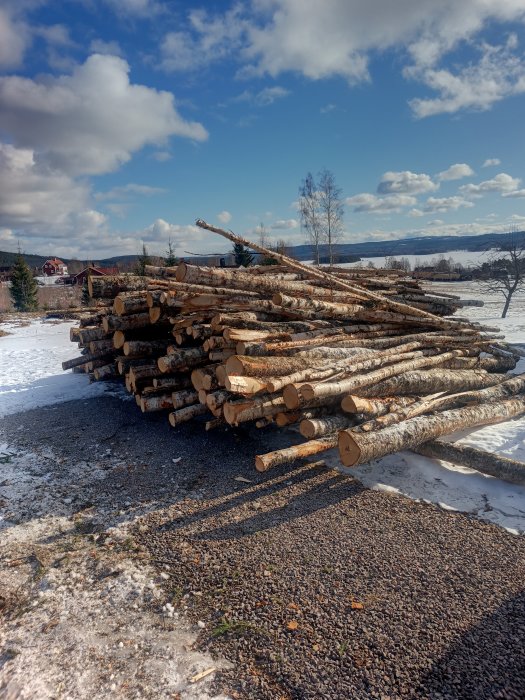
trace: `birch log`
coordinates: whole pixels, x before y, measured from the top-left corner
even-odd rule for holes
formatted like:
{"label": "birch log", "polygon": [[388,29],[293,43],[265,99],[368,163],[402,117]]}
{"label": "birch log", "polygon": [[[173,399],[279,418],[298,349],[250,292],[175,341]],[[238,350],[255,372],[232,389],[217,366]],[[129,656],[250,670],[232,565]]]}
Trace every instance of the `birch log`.
{"label": "birch log", "polygon": [[417,357],[411,360],[398,362],[375,371],[345,379],[335,383],[313,384],[306,384],[301,387],[301,393],[306,400],[311,400],[316,397],[340,395],[350,391],[354,393],[360,388],[369,386],[393,376],[400,375],[406,372],[421,367],[430,367],[441,364],[450,359],[466,355],[468,351],[460,350],[453,351],[427,357]]}
{"label": "birch log", "polygon": [[372,386],[359,388],[359,395],[363,397],[384,397],[414,395],[420,396],[443,391],[455,392],[492,386],[501,383],[501,378],[496,375],[489,374],[484,370],[465,370],[443,369],[434,369],[409,371],[397,376],[379,382]]}
{"label": "birch log", "polygon": [[255,462],[257,471],[264,472],[276,466],[320,453],[333,448],[337,446],[337,435],[310,441],[297,445],[265,454],[256,456]]}
{"label": "birch log", "polygon": [[169,414],[169,421],[171,426],[174,427],[182,423],[187,422],[200,415],[202,415],[208,412],[208,410],[206,406],[202,404],[195,404],[173,412]]}
{"label": "birch log", "polygon": [[101,298],[112,299],[121,292],[143,290],[147,290],[148,278],[140,276],[124,274],[113,276],[88,276],[88,287],[89,295],[93,298]]}
{"label": "birch log", "polygon": [[372,433],[360,433],[350,430],[340,431],[338,444],[342,464],[348,467],[363,463],[406,449],[410,449],[430,440],[456,431],[483,425],[496,423],[523,415],[525,411],[525,398],[507,399],[485,404],[448,410],[436,415],[416,417]]}
{"label": "birch log", "polygon": [[339,430],[345,429],[356,424],[354,417],[339,415],[341,416],[328,416],[324,418],[319,418],[303,419],[300,424],[300,432],[303,437],[310,439],[321,437],[332,434]]}

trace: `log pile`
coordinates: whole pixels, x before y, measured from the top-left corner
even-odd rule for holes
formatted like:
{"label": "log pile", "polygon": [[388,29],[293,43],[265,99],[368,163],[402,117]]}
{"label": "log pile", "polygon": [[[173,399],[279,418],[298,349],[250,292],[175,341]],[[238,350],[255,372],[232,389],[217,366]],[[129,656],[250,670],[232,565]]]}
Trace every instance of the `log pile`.
{"label": "log pile", "polygon": [[175,268],[146,266],[147,278],[130,275],[90,278],[89,291],[95,303],[104,303],[81,317],[78,327],[71,329],[71,340],[79,344],[80,356],[63,363],[63,368],[87,372],[93,380],[122,380],[142,412],[165,411],[173,428],[196,418],[209,430],[223,425],[296,426],[306,442],[255,458],[258,471],[339,446],[342,464],[349,467],[405,448],[440,451],[436,438],[469,427],[509,419],[525,413],[525,376],[507,374],[517,365],[518,353],[493,329],[453,316],[461,307],[482,302],[464,302],[452,294],[433,294],[399,271],[310,267],[198,220],[197,225],[277,259],[278,264],[244,269],[210,268],[182,263]]}

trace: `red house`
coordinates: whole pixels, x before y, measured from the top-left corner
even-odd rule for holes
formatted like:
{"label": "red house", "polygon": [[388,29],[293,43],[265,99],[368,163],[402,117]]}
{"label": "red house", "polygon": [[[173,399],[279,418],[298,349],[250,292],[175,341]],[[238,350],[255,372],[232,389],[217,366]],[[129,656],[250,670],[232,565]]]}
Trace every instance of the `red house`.
{"label": "red house", "polygon": [[73,276],[73,284],[79,285],[83,285],[88,275],[95,276],[118,275],[119,273],[118,267],[100,267],[88,266],[80,272],[77,275]]}
{"label": "red house", "polygon": [[47,276],[62,275],[68,275],[67,265],[61,260],[55,257],[56,258],[49,259],[45,262],[42,268],[43,274]]}

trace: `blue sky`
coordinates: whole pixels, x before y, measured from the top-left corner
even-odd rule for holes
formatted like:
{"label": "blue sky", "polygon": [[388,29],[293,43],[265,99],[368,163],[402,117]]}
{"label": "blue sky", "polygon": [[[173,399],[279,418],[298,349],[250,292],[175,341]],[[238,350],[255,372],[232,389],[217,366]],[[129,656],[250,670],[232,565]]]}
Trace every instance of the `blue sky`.
{"label": "blue sky", "polygon": [[194,220],[199,217],[255,239],[261,221],[272,237],[294,244],[305,242],[296,206],[299,184],[306,174],[328,168],[334,173],[345,203],[345,241],[390,240],[409,236],[478,233],[525,227],[525,3],[520,0],[259,0],[240,2],[190,2],[143,0],[0,0],[0,249],[45,253],[85,259],[138,252],[143,241],[152,253],[164,253],[170,237],[178,253],[224,251],[228,244],[195,228]]}

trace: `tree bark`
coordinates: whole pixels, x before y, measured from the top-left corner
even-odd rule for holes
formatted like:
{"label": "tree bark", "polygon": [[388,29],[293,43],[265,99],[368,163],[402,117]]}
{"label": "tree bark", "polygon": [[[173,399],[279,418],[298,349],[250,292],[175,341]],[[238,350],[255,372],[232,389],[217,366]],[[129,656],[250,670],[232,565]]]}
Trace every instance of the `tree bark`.
{"label": "tree bark", "polygon": [[140,408],[143,413],[150,412],[156,412],[173,408],[172,394],[161,394],[163,395],[151,396],[145,396],[140,398]]}
{"label": "tree bark", "polygon": [[148,278],[139,276],[123,274],[114,276],[94,276],[92,275],[88,277],[88,287],[89,295],[93,298],[97,298],[114,299],[120,292],[147,290]]}
{"label": "tree bark", "polygon": [[101,366],[102,367],[93,368],[94,378],[98,381],[110,379],[118,376],[117,370],[114,362],[112,363]]}
{"label": "tree bark", "polygon": [[444,391],[451,392],[456,392],[493,386],[501,382],[501,377],[489,374],[484,370],[452,370],[440,368],[434,369],[408,371],[400,375],[379,382],[372,386],[359,388],[359,395],[363,397],[372,397],[376,398],[383,397],[415,395],[420,396]]}
{"label": "tree bark", "polygon": [[284,406],[284,400],[282,396],[278,395],[264,395],[255,399],[244,401],[226,402],[223,406],[223,412],[225,420],[231,425],[238,425],[239,423],[257,419],[275,414],[283,410]]}
{"label": "tree bark", "polygon": [[413,397],[400,397],[402,396],[370,399],[350,394],[343,398],[341,405],[341,409],[347,413],[356,414],[363,414],[369,417],[378,417],[389,413],[390,411],[402,406],[408,406],[417,400]]}
{"label": "tree bark", "polygon": [[441,364],[447,360],[467,354],[467,351],[459,350],[454,350],[442,354],[402,361],[365,374],[354,376],[334,383],[314,384],[306,384],[301,387],[301,393],[306,400],[311,400],[316,397],[339,395],[346,393],[355,393],[358,389],[369,386],[390,377],[421,367],[430,367]]}
{"label": "tree bark", "polygon": [[137,293],[133,293],[129,296],[125,294],[119,295],[114,298],[113,309],[114,314],[121,316],[133,314],[133,315],[148,312],[148,306],[146,292],[142,291]]}
{"label": "tree bark", "polygon": [[169,414],[169,421],[171,426],[175,427],[180,424],[189,421],[198,416],[208,412],[207,406],[200,404],[195,404],[173,412]]}
{"label": "tree bark", "polygon": [[308,439],[312,439],[332,434],[340,430],[348,428],[355,425],[356,421],[353,417],[340,415],[335,415],[322,418],[303,419],[300,424],[300,432],[302,436]]}
{"label": "tree bark", "polygon": [[126,331],[127,330],[148,327],[151,323],[149,313],[147,312],[136,314],[132,314],[125,316],[110,315],[106,316],[102,319],[102,324],[106,334],[118,330]]}
{"label": "tree bark", "polygon": [[105,340],[110,338],[110,334],[105,331],[103,327],[98,326],[96,327],[92,327],[80,328],[77,332],[78,338],[77,342],[79,342],[86,345],[92,341]]}
{"label": "tree bark", "polygon": [[168,355],[159,357],[157,362],[159,369],[163,372],[170,372],[181,369],[188,369],[203,363],[203,361],[207,360],[207,353],[201,348],[189,348],[187,349],[177,349],[173,352],[170,352]]}
{"label": "tree bark", "polygon": [[364,308],[362,304],[351,304],[335,303],[324,300],[320,300],[308,298],[290,297],[281,292],[276,292],[272,298],[273,303],[286,309],[299,310],[304,310],[316,313],[319,317],[332,318],[346,318],[353,319]]}
{"label": "tree bark", "polygon": [[170,340],[163,340],[145,341],[136,340],[132,341],[127,341],[124,343],[123,350],[125,356],[133,356],[137,357],[144,356],[154,356],[166,351],[170,344]]}
{"label": "tree bark", "polygon": [[199,401],[198,392],[191,390],[180,390],[172,393],[172,404],[174,409],[184,408],[184,407],[195,404]]}
{"label": "tree bark", "polygon": [[419,416],[371,433],[360,433],[350,430],[341,431],[339,435],[339,450],[342,463],[348,467],[363,463],[406,449],[410,449],[435,438],[460,430],[503,421],[522,415],[525,411],[525,397],[501,400],[488,404],[453,409],[431,416]]}
{"label": "tree bark", "polygon": [[299,459],[314,455],[333,448],[337,446],[337,435],[310,441],[287,448],[256,456],[255,462],[257,471],[264,472],[274,467],[285,463],[289,463]]}

